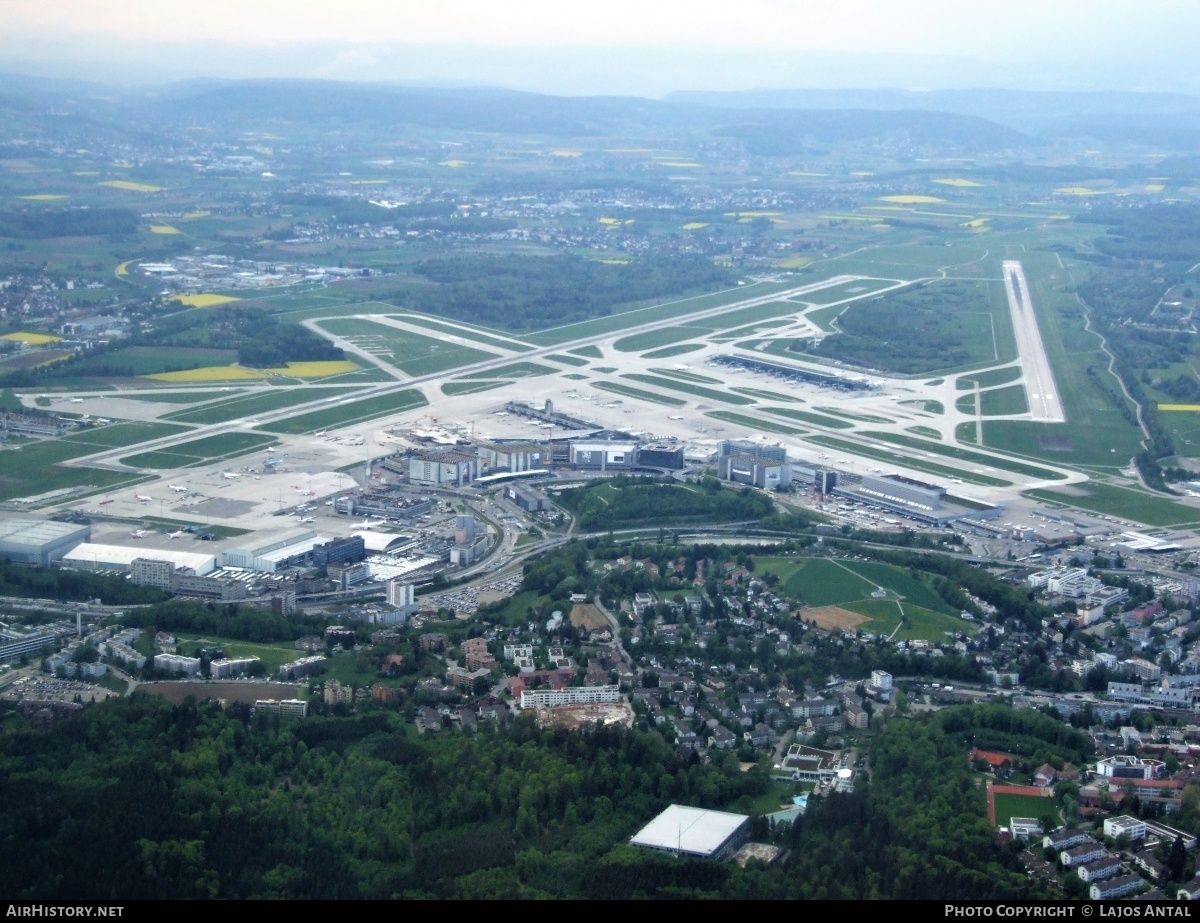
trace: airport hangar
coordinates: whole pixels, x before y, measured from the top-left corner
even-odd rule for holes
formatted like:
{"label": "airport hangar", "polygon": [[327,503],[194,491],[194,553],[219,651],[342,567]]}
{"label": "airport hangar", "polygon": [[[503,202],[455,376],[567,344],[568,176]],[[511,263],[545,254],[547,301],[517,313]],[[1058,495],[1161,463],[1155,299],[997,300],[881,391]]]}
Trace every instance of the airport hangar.
{"label": "airport hangar", "polygon": [[748,839],[750,818],[745,815],[671,804],[630,839],[631,845],[667,852],[677,855],[719,861],[729,858]]}
{"label": "airport hangar", "polygon": [[62,559],[70,550],[91,538],[91,525],[47,520],[15,519],[0,522],[0,560],[6,559],[14,563],[47,566]]}

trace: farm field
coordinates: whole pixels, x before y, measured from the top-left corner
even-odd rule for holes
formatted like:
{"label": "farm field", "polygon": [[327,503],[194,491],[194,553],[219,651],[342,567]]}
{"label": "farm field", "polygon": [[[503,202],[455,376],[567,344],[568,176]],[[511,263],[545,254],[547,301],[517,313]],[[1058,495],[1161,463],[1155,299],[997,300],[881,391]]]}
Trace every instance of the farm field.
{"label": "farm field", "polygon": [[359,318],[321,320],[318,325],[328,332],[342,338],[398,367],[407,374],[416,377],[446,371],[466,365],[497,358],[497,354],[421,335]]}
{"label": "farm field", "polygon": [[134,467],[157,469],[179,468],[220,461],[240,456],[276,442],[273,437],[252,433],[223,433],[175,445],[168,448],[129,456],[121,459],[122,463]]}
{"label": "farm field", "polygon": [[407,389],[396,393],[355,400],[348,398],[331,408],[313,411],[260,426],[261,431],[283,434],[297,434],[314,432],[321,429],[335,429],[410,409],[427,405],[428,401],[419,389]]}
{"label": "farm field", "polygon": [[163,418],[189,423],[210,424],[243,418],[323,398],[338,398],[356,390],[352,385],[344,389],[316,388],[277,389],[263,393],[256,393],[217,403],[209,403],[202,407],[172,413]]}

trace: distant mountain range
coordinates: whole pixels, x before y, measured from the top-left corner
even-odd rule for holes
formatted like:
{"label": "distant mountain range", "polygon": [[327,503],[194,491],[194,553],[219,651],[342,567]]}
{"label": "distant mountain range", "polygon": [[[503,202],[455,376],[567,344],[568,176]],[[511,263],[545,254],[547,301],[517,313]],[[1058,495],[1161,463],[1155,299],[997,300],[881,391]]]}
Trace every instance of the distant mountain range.
{"label": "distant mountain range", "polygon": [[948,152],[977,153],[1035,147],[1071,139],[1144,143],[1182,154],[1200,149],[1200,98],[1162,93],[1043,93],[989,89],[921,92],[901,90],[775,90],[675,93],[662,100],[610,96],[564,97],[491,88],[448,89],[312,80],[197,80],[132,90],[74,81],[52,81],[0,73],[0,115],[20,123],[66,112],[114,128],[122,122],[143,131],[154,125],[206,123],[257,129],[276,123],[304,123],[314,128],[366,129],[405,125],[444,130],[582,137],[628,132],[650,136],[683,132],[738,138],[753,155],[786,155],[837,142],[898,141],[913,147],[935,147]]}

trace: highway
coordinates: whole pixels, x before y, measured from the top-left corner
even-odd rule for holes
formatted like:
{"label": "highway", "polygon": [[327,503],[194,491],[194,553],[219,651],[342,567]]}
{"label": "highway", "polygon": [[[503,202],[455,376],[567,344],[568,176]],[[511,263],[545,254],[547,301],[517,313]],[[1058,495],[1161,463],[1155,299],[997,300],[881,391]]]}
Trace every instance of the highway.
{"label": "highway", "polygon": [[1063,424],[1066,420],[1031,300],[1029,287],[1020,261],[1004,261],[1002,267],[1018,353],[1024,374],[1024,381],[1029,403],[1031,419],[1038,422]]}

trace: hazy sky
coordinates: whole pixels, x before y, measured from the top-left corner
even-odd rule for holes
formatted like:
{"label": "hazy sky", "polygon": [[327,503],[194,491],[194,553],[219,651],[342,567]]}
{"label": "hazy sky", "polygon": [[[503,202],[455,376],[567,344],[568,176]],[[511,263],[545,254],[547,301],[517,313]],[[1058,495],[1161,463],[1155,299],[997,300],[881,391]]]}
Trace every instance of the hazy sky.
{"label": "hazy sky", "polygon": [[938,87],[1000,85],[1028,88],[1200,89],[1193,47],[1200,30],[1200,4],[1189,0],[1015,0],[989,5],[961,0],[575,0],[337,0],[206,0],[189,4],[157,0],[0,0],[0,69],[133,80],[207,76],[286,76],[497,84],[558,92],[637,92],[655,96],[673,89],[781,86]]}

